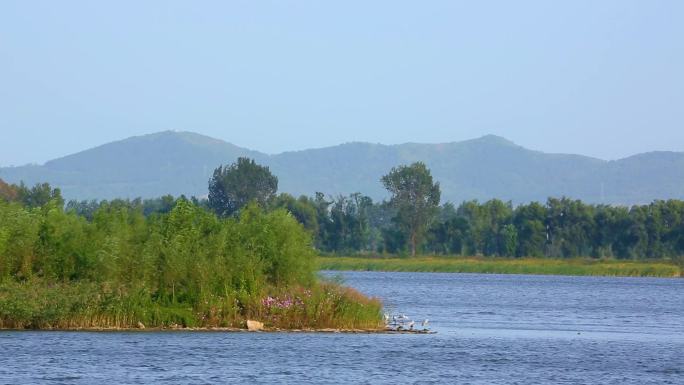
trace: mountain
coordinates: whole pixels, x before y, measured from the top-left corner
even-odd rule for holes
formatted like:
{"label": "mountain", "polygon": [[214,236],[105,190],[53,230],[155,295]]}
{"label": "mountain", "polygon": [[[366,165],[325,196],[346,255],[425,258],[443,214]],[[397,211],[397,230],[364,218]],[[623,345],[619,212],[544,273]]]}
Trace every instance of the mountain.
{"label": "mountain", "polygon": [[500,137],[490,135],[467,141],[438,144],[416,144],[387,145],[364,143],[349,143],[331,147],[268,155],[195,133],[168,131],[117,141],[48,162],[43,165],[0,168],[0,178],[15,184],[22,180],[28,184],[46,181],[61,188],[67,199],[109,199],[117,197],[154,197],[166,194],[204,196],[207,192],[207,183],[215,166],[234,162],[238,156],[246,156],[268,166],[279,179],[279,190],[296,195],[303,194],[312,195],[316,190],[332,195],[361,192],[377,199],[386,198],[386,193],[378,180],[393,167],[417,161],[424,161],[441,184],[443,201],[459,202],[470,199],[486,200],[494,197],[515,202],[544,201],[550,196],[566,196],[596,203],[630,204],[650,202],[655,199],[684,198],[684,152],[650,152],[614,161],[607,161],[579,155],[551,154],[526,149]]}
{"label": "mountain", "polygon": [[0,168],[0,178],[16,183],[22,180],[29,185],[44,181],[61,188],[64,196],[69,199],[109,199],[119,197],[155,197],[170,193],[175,195],[184,193],[198,196],[206,194],[207,183],[215,166],[222,163],[231,162],[239,156],[260,157],[259,153],[238,147],[223,141],[193,133],[168,131],[159,133],[134,137],[100,146],[71,155],[49,161],[41,166],[28,166],[5,168]]}

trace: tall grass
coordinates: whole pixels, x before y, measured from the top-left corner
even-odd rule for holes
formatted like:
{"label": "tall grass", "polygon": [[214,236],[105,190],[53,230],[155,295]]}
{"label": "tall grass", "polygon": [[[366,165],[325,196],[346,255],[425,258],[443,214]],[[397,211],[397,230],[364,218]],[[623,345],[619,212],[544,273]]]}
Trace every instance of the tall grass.
{"label": "tall grass", "polygon": [[273,289],[271,294],[260,297],[250,297],[240,300],[235,296],[214,296],[199,305],[184,304],[164,305],[156,302],[143,290],[112,292],[92,284],[53,284],[42,281],[22,282],[7,281],[0,284],[0,328],[13,329],[119,329],[138,328],[140,324],[148,328],[245,328],[247,319],[261,320],[267,328],[278,329],[379,329],[383,327],[381,320],[382,305],[379,300],[366,297],[353,289],[330,283],[321,283],[307,288],[303,287]]}
{"label": "tall grass", "polygon": [[667,261],[620,261],[614,260],[566,259],[524,258],[517,259],[499,258],[456,257],[383,258],[357,257],[319,257],[317,261],[320,269],[325,270],[387,271],[402,272],[437,272],[470,273],[525,274],[565,275],[580,276],[618,276],[641,277],[682,277],[682,269],[675,264]]}
{"label": "tall grass", "polygon": [[286,329],[329,328],[354,329],[378,329],[384,326],[381,320],[382,305],[379,300],[366,297],[354,289],[331,283],[324,283],[312,289],[302,289],[295,292],[282,292],[278,295],[268,296],[263,299],[260,307],[258,317],[274,327]]}

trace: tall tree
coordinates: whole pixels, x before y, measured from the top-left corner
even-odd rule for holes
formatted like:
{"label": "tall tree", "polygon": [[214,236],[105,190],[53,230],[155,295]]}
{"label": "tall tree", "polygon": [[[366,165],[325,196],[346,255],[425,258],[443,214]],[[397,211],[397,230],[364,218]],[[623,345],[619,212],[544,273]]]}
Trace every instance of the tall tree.
{"label": "tall tree", "polygon": [[411,249],[411,255],[415,257],[417,247],[422,240],[429,224],[436,214],[440,199],[440,190],[438,182],[434,182],[430,172],[424,163],[417,162],[407,166],[394,167],[387,175],[383,176],[381,180],[384,186],[392,195],[390,203],[398,210],[395,219],[407,236]]}
{"label": "tall tree", "polygon": [[33,187],[29,188],[22,183],[17,187],[18,198],[23,204],[29,207],[41,207],[52,201],[54,201],[56,205],[60,207],[64,205],[64,201],[61,194],[61,191],[58,187],[53,189],[48,183],[37,184]]}
{"label": "tall tree", "polygon": [[213,176],[209,182],[209,207],[220,216],[230,216],[252,201],[263,207],[275,196],[279,180],[270,172],[269,168],[258,164],[252,159],[240,157],[237,161],[229,166],[220,166],[214,170]]}

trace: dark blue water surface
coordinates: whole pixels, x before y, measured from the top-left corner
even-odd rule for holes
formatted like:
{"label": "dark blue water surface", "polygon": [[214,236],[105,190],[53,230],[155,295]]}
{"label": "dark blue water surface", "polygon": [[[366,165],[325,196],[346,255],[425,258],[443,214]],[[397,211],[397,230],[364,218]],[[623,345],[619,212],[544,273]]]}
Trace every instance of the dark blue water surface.
{"label": "dark blue water surface", "polygon": [[343,274],[346,284],[383,299],[389,311],[405,313],[417,319],[429,318],[436,335],[419,335],[284,333],[158,332],[20,332],[0,331],[0,383],[15,384],[42,383],[66,384],[231,383],[370,383],[555,384],[684,384],[684,279],[620,278],[461,274],[352,272]]}

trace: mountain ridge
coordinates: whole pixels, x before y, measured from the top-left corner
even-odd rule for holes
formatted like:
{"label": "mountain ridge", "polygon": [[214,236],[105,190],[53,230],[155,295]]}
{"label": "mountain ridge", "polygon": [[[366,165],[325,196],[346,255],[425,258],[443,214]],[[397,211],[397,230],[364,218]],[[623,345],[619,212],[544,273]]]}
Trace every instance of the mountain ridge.
{"label": "mountain ridge", "polygon": [[64,197],[78,199],[110,199],[118,197],[153,197],[167,194],[206,195],[207,182],[214,168],[221,164],[230,164],[243,155],[269,166],[279,180],[279,192],[312,195],[316,190],[332,195],[360,192],[380,200],[387,196],[378,179],[393,167],[423,160],[443,187],[443,201],[482,200],[497,198],[518,203],[544,200],[550,196],[566,196],[596,203],[632,204],[661,199],[684,197],[684,152],[654,151],[633,155],[617,160],[606,160],[582,155],[551,153],[527,149],[503,137],[490,135],[463,141],[431,144],[421,143],[386,144],[363,142],[348,142],[333,146],[269,154],[244,148],[223,140],[187,131],[162,131],[107,143],[48,161],[41,165],[0,167],[0,178],[13,183],[24,181],[29,184],[45,181],[63,189]]}

